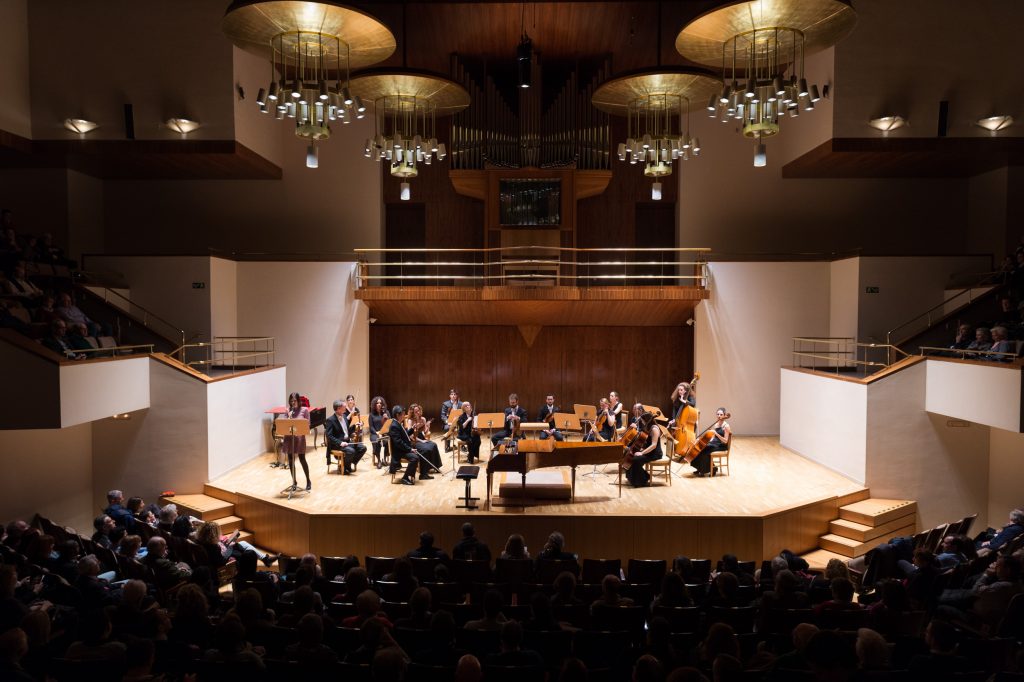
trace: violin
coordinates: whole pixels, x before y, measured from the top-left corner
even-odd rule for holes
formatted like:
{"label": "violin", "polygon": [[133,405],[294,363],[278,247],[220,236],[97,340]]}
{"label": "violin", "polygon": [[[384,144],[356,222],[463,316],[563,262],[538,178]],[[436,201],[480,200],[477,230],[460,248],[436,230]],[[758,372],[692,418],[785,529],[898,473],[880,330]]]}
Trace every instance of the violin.
{"label": "violin", "polygon": [[[696,439],[696,429],[699,418],[699,410],[685,402],[681,395],[679,400],[684,401],[683,407],[677,417],[675,436],[676,441],[674,451],[677,460],[685,455],[692,447]],[[700,373],[696,371],[690,383],[691,391],[700,378]]]}
{"label": "violin", "polygon": [[715,422],[705,429],[686,452],[682,454],[677,461],[681,460],[689,464],[699,455],[701,451],[709,445],[714,438],[719,434],[713,428],[718,424],[732,417],[730,413],[727,413],[722,416],[717,418]]}
{"label": "violin", "polygon": [[363,435],[362,431],[363,429],[362,419],[360,414],[358,408],[355,408],[352,413],[354,422],[352,425],[350,437],[350,442],[354,443],[358,443],[362,441]]}

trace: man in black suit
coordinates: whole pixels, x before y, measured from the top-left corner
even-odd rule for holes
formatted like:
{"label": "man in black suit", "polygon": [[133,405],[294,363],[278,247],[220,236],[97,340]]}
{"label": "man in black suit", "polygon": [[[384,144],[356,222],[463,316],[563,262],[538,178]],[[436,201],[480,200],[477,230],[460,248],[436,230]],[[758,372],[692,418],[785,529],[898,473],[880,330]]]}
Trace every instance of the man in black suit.
{"label": "man in black suit", "polygon": [[405,473],[400,482],[404,485],[414,485],[414,478],[416,471],[417,462],[419,462],[419,472],[421,478],[427,476],[426,463],[422,461],[403,425],[406,410],[400,405],[395,405],[390,412],[393,419],[388,431],[391,450],[391,473],[396,472],[400,467],[402,458],[408,459],[408,463]]}
{"label": "man in black suit", "polygon": [[540,431],[539,438],[543,440],[550,437],[557,441],[564,441],[564,436],[555,426],[554,415],[561,410],[555,403],[554,396],[550,394],[546,396],[545,404],[539,409],[537,422],[548,422],[549,428],[544,430]]}
{"label": "man in black suit", "polygon": [[348,410],[347,402],[341,400],[337,400],[333,402],[334,414],[326,420],[325,424],[327,447],[327,464],[330,468],[332,451],[341,455],[334,455],[342,461],[342,469],[343,475],[349,475],[354,470],[354,466],[365,453],[366,448],[362,443],[350,443],[350,436],[349,421],[346,414]]}
{"label": "man in black suit", "polygon": [[472,524],[468,522],[463,524],[462,529],[463,538],[455,545],[452,554],[453,558],[459,560],[467,560],[490,561],[491,557],[490,548],[476,537],[474,528]]}
{"label": "man in black suit", "polygon": [[[518,405],[518,395],[513,393],[509,395],[509,407],[504,409],[505,418],[504,429],[498,432],[492,436],[492,446],[495,447],[502,441],[511,437],[513,430],[518,427],[521,422],[527,419],[527,414],[525,409]],[[524,438],[521,430],[516,438]]]}

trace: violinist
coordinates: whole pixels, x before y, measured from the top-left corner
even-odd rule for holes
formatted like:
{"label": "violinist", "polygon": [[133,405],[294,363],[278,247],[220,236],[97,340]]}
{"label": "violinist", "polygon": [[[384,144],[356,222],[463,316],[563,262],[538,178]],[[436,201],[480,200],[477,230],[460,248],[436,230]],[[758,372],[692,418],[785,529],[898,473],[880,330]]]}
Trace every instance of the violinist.
{"label": "violinist", "polygon": [[556,427],[554,416],[560,409],[555,403],[554,394],[548,394],[545,399],[545,404],[539,409],[537,422],[547,422],[549,429],[540,430],[539,439],[543,440],[550,437],[557,441],[564,441],[564,436]]}
{"label": "violinist", "polygon": [[620,401],[620,397],[618,393],[614,391],[611,391],[608,398],[609,404],[609,418],[612,423],[613,427],[616,431],[622,426],[621,421],[621,415],[624,409],[624,405]]}
{"label": "violinist", "polygon": [[633,453],[632,465],[626,472],[627,479],[633,487],[650,487],[650,476],[645,467],[646,463],[658,460],[664,456],[661,446],[661,429],[654,420],[654,414],[643,411],[643,405],[638,403],[633,409],[634,414],[639,407],[639,416],[636,422],[636,426],[639,431],[647,434],[646,444],[643,448]]}
{"label": "violinist", "polygon": [[[437,444],[430,440],[429,421],[424,417],[422,407],[415,403],[409,406],[409,418],[406,425],[407,431],[411,438],[418,453],[437,470],[441,468],[441,458]],[[421,470],[420,480],[428,480],[433,477]]]}
{"label": "violinist", "polygon": [[599,402],[597,417],[593,430],[583,439],[587,442],[601,441],[604,442],[615,440],[615,427],[613,419],[610,416],[610,401],[606,398],[602,397]]}
{"label": "violinist", "polygon": [[526,420],[528,416],[526,410],[518,405],[518,395],[513,393],[508,396],[509,406],[504,410],[505,420],[503,430],[496,433],[491,437],[492,446],[496,448],[501,441],[514,437],[519,440],[524,437],[519,427],[522,421]]}
{"label": "violinist", "polygon": [[479,457],[479,451],[481,443],[480,433],[477,427],[475,413],[472,404],[467,401],[462,403],[462,410],[463,414],[457,419],[458,433],[458,439],[467,444],[468,450],[468,459],[470,464],[474,464]]}
{"label": "violinist", "polygon": [[346,396],[347,415],[349,422],[349,429],[351,436],[351,442],[362,442],[362,424],[360,411],[357,405],[354,395],[350,394]]}
{"label": "violinist", "polygon": [[371,401],[370,407],[371,411],[369,417],[369,430],[371,443],[373,451],[373,461],[376,468],[380,469],[383,465],[384,461],[381,455],[382,446],[388,447],[386,443],[383,439],[388,434],[382,434],[381,430],[386,419],[390,418],[385,400],[380,396],[376,396]]}
{"label": "violinist", "polygon": [[691,462],[691,466],[695,469],[694,476],[701,477],[709,474],[714,477],[717,473],[717,467],[711,468],[711,453],[718,451],[726,450],[731,440],[732,434],[731,427],[726,420],[729,415],[725,407],[719,407],[716,412],[716,421],[710,428],[714,430],[715,435],[708,444],[694,458]]}
{"label": "violinist", "polygon": [[332,453],[341,462],[343,475],[351,474],[359,460],[366,453],[366,448],[363,444],[353,442],[353,436],[350,418],[348,401],[335,400],[333,404],[334,414],[325,421],[325,429],[327,460],[328,467],[330,466]]}

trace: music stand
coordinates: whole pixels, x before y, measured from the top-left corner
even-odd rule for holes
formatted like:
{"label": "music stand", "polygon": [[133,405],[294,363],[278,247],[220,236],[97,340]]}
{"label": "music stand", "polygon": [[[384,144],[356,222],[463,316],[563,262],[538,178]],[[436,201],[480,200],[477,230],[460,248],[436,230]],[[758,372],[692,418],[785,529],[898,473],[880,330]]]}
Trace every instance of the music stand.
{"label": "music stand", "polygon": [[[482,413],[477,415],[477,428],[481,430],[488,429],[488,440],[493,435],[493,431],[497,429],[503,429],[505,425],[505,415],[502,411],[501,413]],[[490,452],[493,454],[493,445]]]}
{"label": "music stand", "polygon": [[[310,424],[309,420],[301,418],[294,419],[288,418],[281,418],[276,421],[278,433],[282,433],[285,437],[290,436],[308,436],[310,432]],[[280,492],[281,496],[287,494],[287,499],[291,500],[293,495],[306,491],[298,486],[294,483]],[[295,480],[295,455],[289,455],[289,467],[294,482]]]}
{"label": "music stand", "polygon": [[555,424],[555,428],[561,431],[582,431],[581,419],[575,413],[564,413],[558,412],[553,415],[553,420]]}

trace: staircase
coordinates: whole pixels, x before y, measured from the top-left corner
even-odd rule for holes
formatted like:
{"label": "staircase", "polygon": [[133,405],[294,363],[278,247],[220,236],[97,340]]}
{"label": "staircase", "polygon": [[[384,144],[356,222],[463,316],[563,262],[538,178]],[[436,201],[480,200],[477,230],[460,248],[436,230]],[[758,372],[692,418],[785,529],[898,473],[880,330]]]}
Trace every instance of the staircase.
{"label": "staircase", "polygon": [[181,494],[170,497],[160,497],[161,506],[172,503],[177,506],[179,515],[187,514],[206,521],[215,521],[220,525],[222,534],[230,534],[240,529],[239,540],[246,540],[254,544],[255,535],[251,532],[244,530],[244,519],[235,515],[234,494],[206,485],[202,494]]}
{"label": "staircase", "polygon": [[876,546],[896,537],[914,535],[916,531],[916,516],[917,508],[916,501],[874,498],[868,498],[839,507],[839,518],[830,521],[828,533],[819,537],[819,549],[804,555],[812,570],[823,570],[830,559],[837,558],[845,562],[862,556]]}

